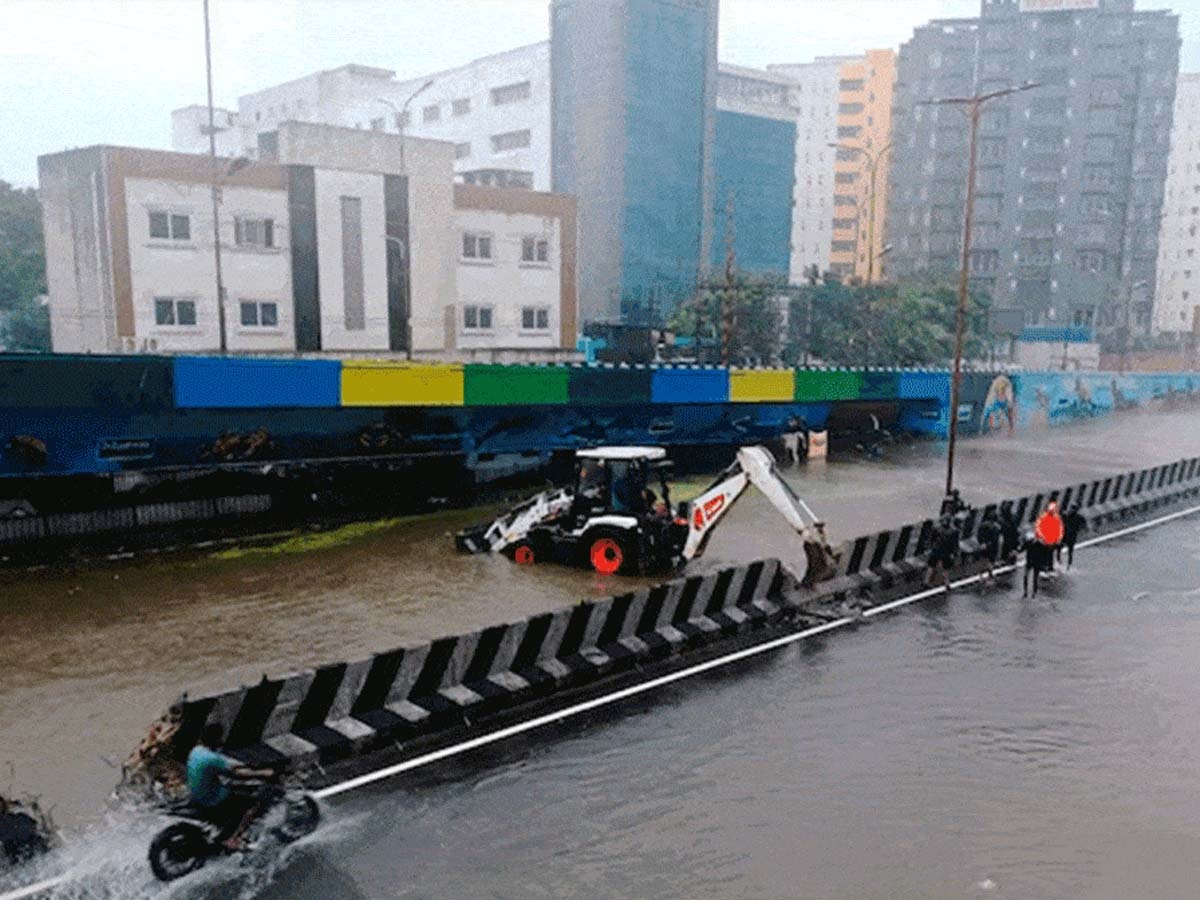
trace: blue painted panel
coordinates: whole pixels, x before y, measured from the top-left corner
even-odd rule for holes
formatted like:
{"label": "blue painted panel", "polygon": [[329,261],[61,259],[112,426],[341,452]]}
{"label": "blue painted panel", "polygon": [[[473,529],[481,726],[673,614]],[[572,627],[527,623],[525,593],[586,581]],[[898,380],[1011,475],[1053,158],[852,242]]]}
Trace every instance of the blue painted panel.
{"label": "blue painted panel", "polygon": [[652,381],[652,403],[726,403],[729,398],[729,372],[724,369],[666,369],[654,371]]}
{"label": "blue painted panel", "polygon": [[[716,113],[716,137],[714,149],[713,236],[710,247],[710,263],[717,268],[723,264],[726,252],[725,229],[731,228],[738,267],[743,271],[761,274],[774,273],[786,276],[789,270],[792,217],[792,190],[795,168],[795,124],[774,119],[721,110]],[[733,196],[733,222],[726,223],[728,201]]]}
{"label": "blue painted panel", "polygon": [[950,388],[949,372],[919,371],[905,371],[900,373],[898,391],[899,400],[925,400],[929,399],[948,400]]}
{"label": "blue painted panel", "polygon": [[335,360],[288,360],[182,357],[174,361],[174,382],[176,407],[183,408],[325,408],[340,406],[340,362]]}

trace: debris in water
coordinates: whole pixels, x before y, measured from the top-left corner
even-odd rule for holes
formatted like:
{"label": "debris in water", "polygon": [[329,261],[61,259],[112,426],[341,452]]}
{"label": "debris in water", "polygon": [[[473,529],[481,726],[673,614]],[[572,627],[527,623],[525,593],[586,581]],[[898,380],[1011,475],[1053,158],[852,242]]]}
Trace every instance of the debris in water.
{"label": "debris in water", "polygon": [[996,882],[989,878],[979,882],[977,886],[980,890],[987,891],[991,891],[995,890],[997,886]]}

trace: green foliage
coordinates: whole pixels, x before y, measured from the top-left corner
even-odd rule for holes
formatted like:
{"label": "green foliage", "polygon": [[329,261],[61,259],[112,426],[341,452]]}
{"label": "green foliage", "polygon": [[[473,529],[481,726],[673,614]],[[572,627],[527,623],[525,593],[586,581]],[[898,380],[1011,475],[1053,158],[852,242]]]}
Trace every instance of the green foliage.
{"label": "green foliage", "polygon": [[34,189],[19,189],[0,179],[0,345],[10,350],[46,351],[50,349],[49,315],[47,309],[38,304],[37,298],[46,293],[44,248],[40,205]]}
{"label": "green foliage", "polygon": [[756,363],[767,364],[778,362],[784,345],[782,298],[789,293],[785,277],[735,272],[728,283],[723,273],[715,273],[701,281],[692,299],[681,305],[673,316],[668,327],[678,335],[696,338],[698,343],[720,347],[723,329],[722,316],[727,307],[730,314],[730,361],[736,364]]}
{"label": "green foliage", "polygon": [[[953,358],[957,296],[952,286],[927,279],[897,283],[850,287],[833,281],[801,288],[790,304],[787,360],[799,361],[807,347],[811,358],[834,366],[923,366],[947,364]],[[969,300],[964,356],[968,358],[984,353],[987,298],[972,295]],[[811,317],[811,343],[804,338]]]}

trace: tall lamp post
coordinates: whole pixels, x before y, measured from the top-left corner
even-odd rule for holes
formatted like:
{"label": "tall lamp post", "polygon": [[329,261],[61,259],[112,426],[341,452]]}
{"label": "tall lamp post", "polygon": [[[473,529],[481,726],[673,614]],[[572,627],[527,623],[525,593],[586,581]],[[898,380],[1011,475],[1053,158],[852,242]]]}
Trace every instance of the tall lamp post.
{"label": "tall lamp post", "polygon": [[950,399],[948,452],[945,493],[949,495],[953,491],[954,470],[961,383],[961,369],[969,290],[970,258],[973,225],[977,167],[977,139],[981,115],[985,105],[991,101],[1038,87],[1034,82],[1023,85],[969,97],[940,99],[927,101],[922,105],[936,105],[957,106],[967,114],[969,123],[968,175],[964,217],[964,227],[956,313],[955,350]]}
{"label": "tall lamp post", "polygon": [[875,260],[887,251],[876,253],[875,246],[876,197],[878,166],[889,151],[893,148],[894,144],[890,142],[874,154],[866,148],[840,143],[829,143],[828,146],[839,151],[847,151],[860,154],[867,159],[870,171],[868,227],[867,284],[873,284]]}
{"label": "tall lamp post", "polygon": [[402,105],[398,109],[392,100],[381,97],[376,98],[377,101],[391,108],[395,116],[397,130],[401,140],[400,150],[401,174],[407,174],[405,159],[405,152],[404,139],[409,107],[413,100],[433,85],[435,80],[429,79],[409,95]]}
{"label": "tall lamp post", "polygon": [[211,177],[210,190],[213,222],[214,250],[219,336],[219,349],[222,354],[227,353],[227,331],[225,309],[225,292],[222,273],[219,208],[218,164],[216,150],[216,137],[215,114],[213,98],[213,78],[209,10],[209,0],[203,0],[205,52],[207,92],[207,108]]}

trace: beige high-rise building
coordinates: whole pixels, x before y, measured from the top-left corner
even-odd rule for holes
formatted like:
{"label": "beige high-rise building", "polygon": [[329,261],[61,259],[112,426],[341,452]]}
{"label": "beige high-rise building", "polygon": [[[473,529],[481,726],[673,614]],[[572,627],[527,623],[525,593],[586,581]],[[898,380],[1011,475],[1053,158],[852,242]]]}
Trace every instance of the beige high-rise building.
{"label": "beige high-rise building", "polygon": [[886,276],[886,213],[891,143],[891,107],[896,75],[896,56],[892,50],[870,50],[863,56],[842,62],[838,70],[837,148],[834,166],[835,195],[830,270],[844,277],[855,276],[866,284]]}

